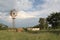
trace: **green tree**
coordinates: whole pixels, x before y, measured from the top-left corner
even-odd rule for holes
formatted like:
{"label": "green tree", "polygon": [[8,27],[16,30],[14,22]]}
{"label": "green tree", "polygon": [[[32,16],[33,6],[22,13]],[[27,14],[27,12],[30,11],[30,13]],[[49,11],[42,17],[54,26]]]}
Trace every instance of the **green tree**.
{"label": "green tree", "polygon": [[34,28],[39,28],[39,24],[34,26],[32,27]]}
{"label": "green tree", "polygon": [[0,23],[0,30],[5,30],[9,27],[7,25]]}
{"label": "green tree", "polygon": [[2,27],[2,24],[0,24],[0,31]]}
{"label": "green tree", "polygon": [[60,28],[57,26],[60,26],[60,12],[55,12],[57,13],[52,13],[51,15],[47,17],[47,20],[48,24],[52,25],[52,28],[55,28],[53,29],[58,28]]}
{"label": "green tree", "polygon": [[46,20],[44,27],[45,25],[45,29],[48,29],[48,24]]}
{"label": "green tree", "polygon": [[44,29],[45,25],[44,27],[45,23],[45,19],[44,18],[40,18],[39,21],[39,23],[40,29]]}

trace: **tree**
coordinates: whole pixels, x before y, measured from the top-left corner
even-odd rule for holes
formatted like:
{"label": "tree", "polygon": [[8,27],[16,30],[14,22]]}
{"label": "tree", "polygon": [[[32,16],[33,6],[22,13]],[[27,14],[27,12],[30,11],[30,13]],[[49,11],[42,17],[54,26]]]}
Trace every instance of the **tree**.
{"label": "tree", "polygon": [[48,29],[48,24],[46,20],[44,27],[45,25],[45,29]]}
{"label": "tree", "polygon": [[2,28],[2,24],[0,24],[0,30]]}
{"label": "tree", "polygon": [[45,19],[44,18],[40,18],[39,21],[40,30],[41,28],[42,30],[45,26]]}
{"label": "tree", "polygon": [[34,28],[39,28],[39,24],[34,26],[32,27]]}
{"label": "tree", "polygon": [[57,26],[60,26],[60,12],[55,12],[57,13],[52,13],[51,15],[47,17],[47,20],[48,24],[52,25],[52,29],[53,27],[54,29],[59,27]]}
{"label": "tree", "polygon": [[9,27],[7,25],[0,23],[0,30],[5,30]]}

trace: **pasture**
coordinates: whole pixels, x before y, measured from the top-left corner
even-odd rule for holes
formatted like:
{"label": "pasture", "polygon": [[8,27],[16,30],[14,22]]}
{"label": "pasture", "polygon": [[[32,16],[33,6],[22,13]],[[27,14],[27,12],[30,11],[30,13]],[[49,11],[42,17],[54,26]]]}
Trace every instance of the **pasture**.
{"label": "pasture", "polygon": [[47,32],[41,33],[43,32],[39,33],[34,33],[22,32],[10,32],[4,31],[0,31],[0,40],[60,40],[60,34],[51,33]]}

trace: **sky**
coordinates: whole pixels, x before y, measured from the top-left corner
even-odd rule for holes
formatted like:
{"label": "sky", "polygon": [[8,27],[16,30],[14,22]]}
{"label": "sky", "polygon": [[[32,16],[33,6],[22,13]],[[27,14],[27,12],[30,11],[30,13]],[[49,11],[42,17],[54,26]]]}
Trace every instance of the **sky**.
{"label": "sky", "polygon": [[47,16],[49,15],[53,12],[59,12],[60,10],[60,0],[0,0],[0,23],[2,23],[8,25],[10,27],[12,27],[12,19],[10,15],[11,14],[9,14],[12,9],[16,9],[17,11],[17,15],[15,21],[15,26],[18,27],[28,27],[33,26],[39,24],[38,21],[40,20],[38,19],[42,17],[43,18],[49,17]]}

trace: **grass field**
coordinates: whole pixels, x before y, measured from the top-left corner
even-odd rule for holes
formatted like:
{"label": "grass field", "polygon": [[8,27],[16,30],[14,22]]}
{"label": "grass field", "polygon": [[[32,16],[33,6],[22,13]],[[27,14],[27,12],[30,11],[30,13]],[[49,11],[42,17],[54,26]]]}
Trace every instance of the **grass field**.
{"label": "grass field", "polygon": [[60,34],[50,33],[49,32],[39,33],[36,34],[34,33],[22,32],[10,32],[4,31],[0,31],[0,40],[60,40]]}

